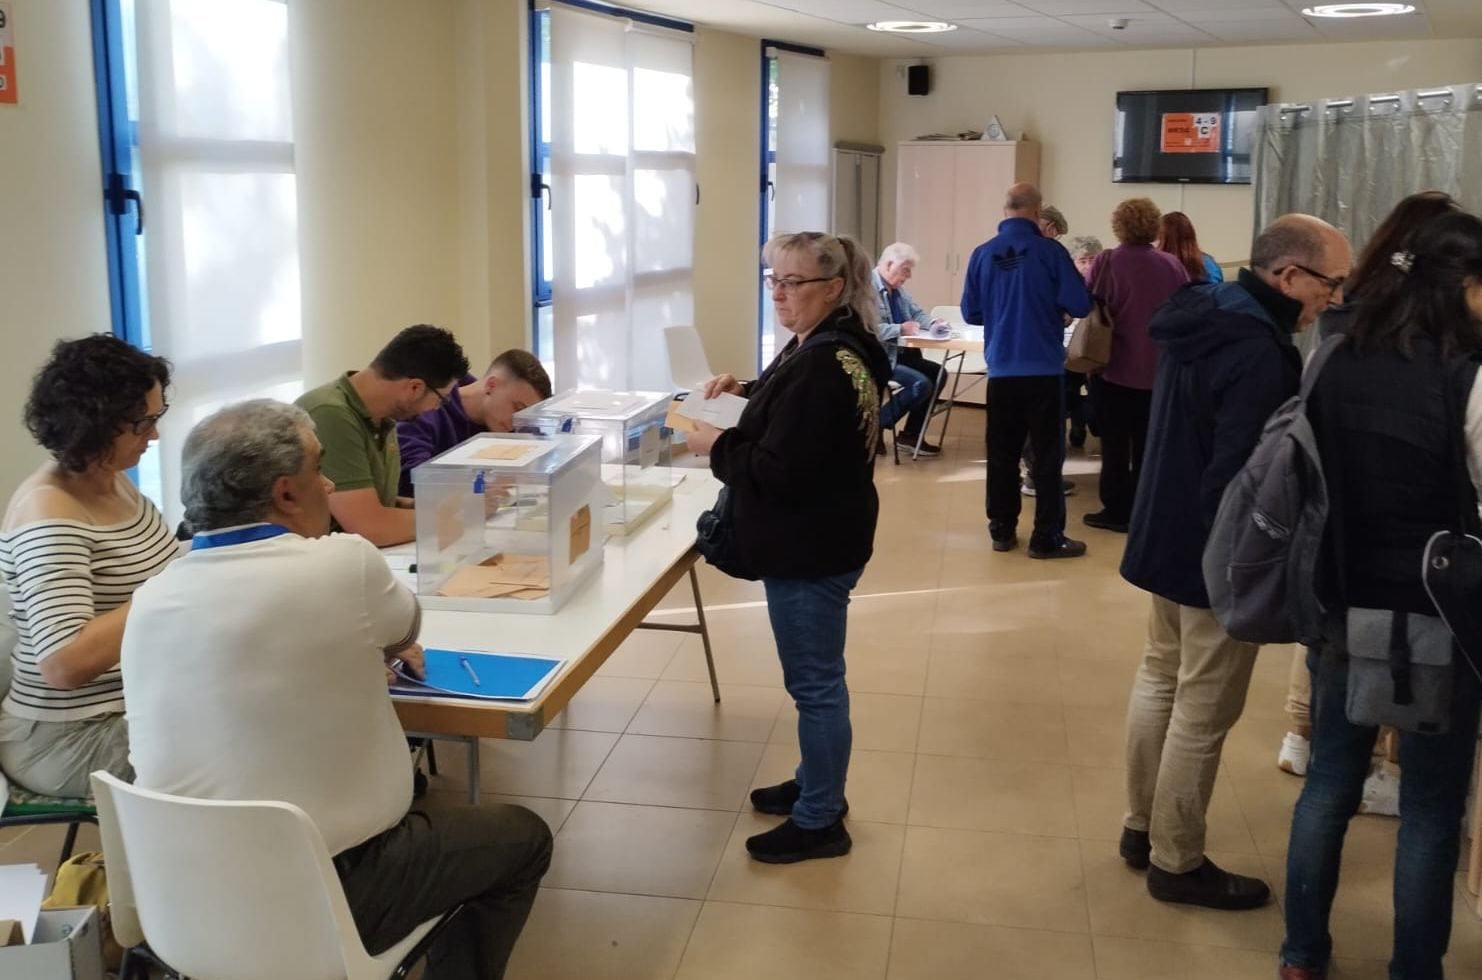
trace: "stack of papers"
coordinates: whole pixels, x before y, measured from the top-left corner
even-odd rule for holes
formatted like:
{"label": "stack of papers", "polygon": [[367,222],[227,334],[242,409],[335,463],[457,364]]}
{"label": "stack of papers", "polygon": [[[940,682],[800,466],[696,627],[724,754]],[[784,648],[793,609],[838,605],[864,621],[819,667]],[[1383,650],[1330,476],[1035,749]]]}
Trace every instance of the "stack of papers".
{"label": "stack of papers", "polygon": [[684,419],[706,422],[721,429],[735,427],[748,403],[746,399],[733,394],[723,393],[712,399],[706,399],[701,392],[694,392],[676,406],[672,414]]}
{"label": "stack of papers", "polygon": [[30,944],[33,939],[42,904],[48,892],[49,877],[38,865],[32,864],[0,865],[0,922],[9,920],[19,922],[24,943]]}
{"label": "stack of papers", "polygon": [[486,559],[478,565],[459,568],[437,589],[440,596],[467,598],[492,598],[507,597],[525,600],[544,598],[549,594],[550,584],[549,562],[544,556],[505,554],[500,553]]}

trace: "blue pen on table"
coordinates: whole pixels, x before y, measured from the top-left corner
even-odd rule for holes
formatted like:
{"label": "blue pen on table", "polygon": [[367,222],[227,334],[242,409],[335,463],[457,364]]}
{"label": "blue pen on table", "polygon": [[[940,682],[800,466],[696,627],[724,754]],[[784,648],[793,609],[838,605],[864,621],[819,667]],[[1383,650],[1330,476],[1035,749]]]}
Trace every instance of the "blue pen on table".
{"label": "blue pen on table", "polygon": [[459,660],[475,686],[481,687],[481,683],[474,669],[466,657],[460,655]]}

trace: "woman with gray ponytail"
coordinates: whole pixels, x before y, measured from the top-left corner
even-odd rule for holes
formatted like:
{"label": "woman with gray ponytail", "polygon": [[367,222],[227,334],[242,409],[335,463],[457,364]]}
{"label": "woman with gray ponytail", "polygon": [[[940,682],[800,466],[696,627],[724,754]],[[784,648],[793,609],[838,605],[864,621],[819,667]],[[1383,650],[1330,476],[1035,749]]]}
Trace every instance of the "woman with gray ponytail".
{"label": "woman with gray ponytail", "polygon": [[842,821],[847,809],[844,792],[852,739],[844,657],[848,599],[871,555],[878,510],[873,474],[881,398],[892,369],[873,328],[877,315],[869,259],[853,240],[807,231],[773,238],[762,250],[778,322],[794,335],[758,380],[744,384],[728,373],[710,380],[703,394],[708,399],[727,392],[749,400],[736,426],[723,431],[702,423],[686,438],[692,451],[710,456],[711,471],[725,484],[735,553],[727,558],[728,569],[762,581],[785,684],[797,707],[801,761],[792,780],[750,794],[756,810],[789,818],[780,825],[746,841],[752,858],[773,864],[844,855],[853,845]]}

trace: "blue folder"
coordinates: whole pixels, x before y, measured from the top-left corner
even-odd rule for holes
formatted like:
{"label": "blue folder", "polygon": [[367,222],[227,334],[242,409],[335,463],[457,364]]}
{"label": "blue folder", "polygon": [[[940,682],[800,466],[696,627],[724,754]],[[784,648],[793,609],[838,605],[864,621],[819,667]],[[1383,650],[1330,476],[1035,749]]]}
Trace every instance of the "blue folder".
{"label": "blue folder", "polygon": [[524,701],[533,699],[565,661],[556,658],[428,648],[424,650],[426,677],[419,681],[404,671],[398,671],[399,681],[391,686],[392,692],[400,695]]}

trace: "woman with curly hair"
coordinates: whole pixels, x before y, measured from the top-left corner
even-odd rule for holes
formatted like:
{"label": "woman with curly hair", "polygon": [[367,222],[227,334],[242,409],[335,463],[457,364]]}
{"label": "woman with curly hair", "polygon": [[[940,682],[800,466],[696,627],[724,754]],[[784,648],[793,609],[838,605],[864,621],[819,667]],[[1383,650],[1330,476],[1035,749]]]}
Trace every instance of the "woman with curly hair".
{"label": "woman with curly hair", "polygon": [[11,499],[0,528],[0,574],[9,593],[18,640],[12,655],[13,681],[0,706],[0,770],[27,790],[53,796],[89,796],[88,774],[98,768],[131,780],[119,658],[125,619],[134,589],[164,568],[176,552],[176,541],[156,507],[139,493],[126,475],[158,436],[157,423],[167,410],[168,363],[107,334],[59,342],[34,380],[25,411],[27,428],[52,457],[21,484]]}
{"label": "woman with curly hair", "polygon": [[1149,422],[1152,390],[1157,366],[1157,350],[1147,331],[1153,314],[1190,278],[1177,258],[1152,246],[1160,231],[1160,209],[1148,198],[1134,198],[1120,202],[1110,218],[1119,245],[1097,255],[1086,278],[1095,297],[1108,306],[1115,325],[1110,359],[1105,369],[1087,381],[1101,434],[1102,464],[1099,487],[1102,510],[1085,515],[1084,522],[1092,527],[1124,533],[1128,530]]}

